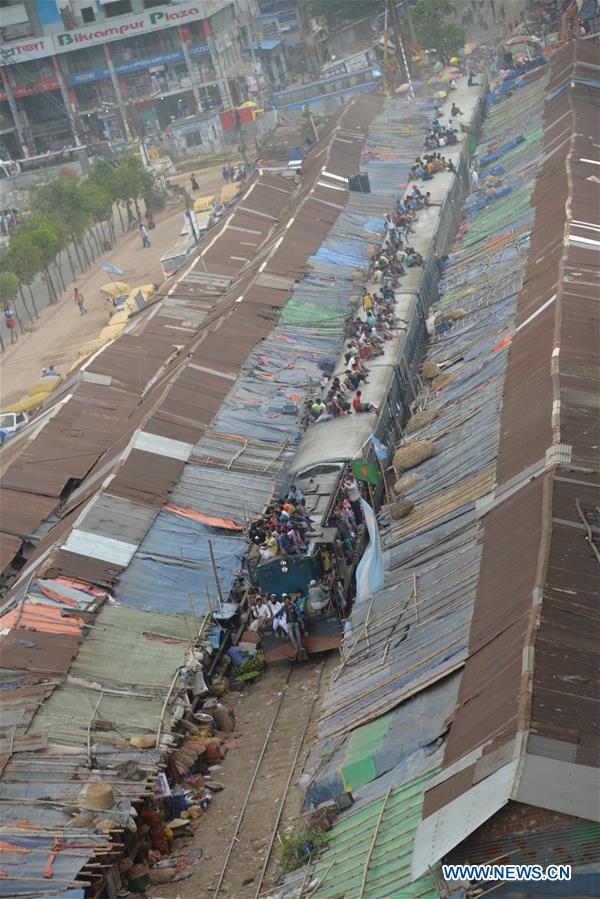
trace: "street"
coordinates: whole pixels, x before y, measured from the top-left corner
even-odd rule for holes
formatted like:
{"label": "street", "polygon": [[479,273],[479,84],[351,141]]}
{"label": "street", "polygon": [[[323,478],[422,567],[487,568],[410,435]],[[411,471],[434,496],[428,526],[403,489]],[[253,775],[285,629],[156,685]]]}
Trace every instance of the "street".
{"label": "street", "polygon": [[[73,299],[74,283],[70,284],[57,303],[46,307],[14,345],[9,345],[0,357],[0,403],[3,408],[19,399],[39,377],[42,368],[51,364],[63,375],[75,359],[80,346],[98,336],[108,321],[109,314],[103,304],[98,288],[110,280],[108,274],[96,264],[76,281],[84,296],[88,315],[81,315]],[[120,238],[115,249],[103,258],[126,272],[122,279],[132,287],[152,282],[161,284],[163,280],[159,259],[175,241],[183,225],[183,208],[156,216],[156,229],[150,232],[151,249],[144,249],[137,230],[129,232]],[[195,197],[218,191],[222,187],[221,166],[214,166],[197,173],[197,178],[200,188]],[[172,179],[189,189],[189,174]]]}

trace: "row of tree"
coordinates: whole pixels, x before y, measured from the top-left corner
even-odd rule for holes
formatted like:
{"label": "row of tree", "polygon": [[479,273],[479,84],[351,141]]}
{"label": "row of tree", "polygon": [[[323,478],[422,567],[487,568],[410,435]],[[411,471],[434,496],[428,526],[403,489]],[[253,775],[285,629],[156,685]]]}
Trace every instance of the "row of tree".
{"label": "row of tree", "polygon": [[[456,17],[456,6],[449,0],[417,0],[416,4],[406,0],[401,4],[394,0],[401,20],[401,27],[404,40],[410,45],[410,36],[403,14],[404,3],[409,3],[413,9],[412,15],[416,36],[421,49],[433,51],[441,61],[447,63],[451,57],[455,56],[464,45],[465,39],[465,29],[452,20]],[[375,15],[384,12],[386,5],[385,0],[310,0],[309,7],[311,14],[325,17],[332,28],[351,22],[363,17]],[[461,6],[467,6],[467,0],[462,0]]]}
{"label": "row of tree", "polygon": [[96,160],[87,177],[80,179],[67,169],[51,182],[33,190],[30,213],[25,222],[17,226],[11,235],[8,248],[0,257],[0,297],[4,305],[13,303],[19,293],[30,320],[32,316],[24,291],[26,287],[35,315],[39,314],[31,286],[38,275],[42,276],[48,291],[49,303],[55,302],[66,287],[62,272],[62,264],[66,258],[74,280],[77,273],[87,269],[108,245],[116,240],[113,213],[115,204],[124,232],[123,211],[134,205],[137,217],[141,221],[140,200],[144,198],[147,212],[154,200],[154,176],[143,165],[140,159],[130,154],[123,154],[115,165],[102,159]]}

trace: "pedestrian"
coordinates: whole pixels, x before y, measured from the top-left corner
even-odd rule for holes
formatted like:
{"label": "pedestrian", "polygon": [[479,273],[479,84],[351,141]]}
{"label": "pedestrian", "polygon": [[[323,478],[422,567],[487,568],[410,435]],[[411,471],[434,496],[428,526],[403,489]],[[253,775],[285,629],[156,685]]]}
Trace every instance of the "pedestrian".
{"label": "pedestrian", "polygon": [[191,188],[192,192],[196,191],[199,189],[199,185],[195,177],[195,173],[191,173]]}
{"label": "pedestrian", "polygon": [[76,285],[74,291],[74,300],[75,304],[79,307],[80,315],[84,315],[88,313],[84,303],[84,297],[82,293]]}
{"label": "pedestrian", "polygon": [[469,87],[475,86],[479,86],[479,83],[475,81],[475,77],[476,77],[475,73],[471,70],[469,72],[467,83]]}
{"label": "pedestrian", "polygon": [[143,223],[140,226],[140,235],[142,239],[143,248],[149,248],[151,244],[150,245],[150,240],[146,229]]}
{"label": "pedestrian", "polygon": [[229,183],[230,177],[230,173],[229,169],[225,164],[222,169],[222,175],[223,179],[226,184]]}
{"label": "pedestrian", "polygon": [[18,324],[15,311],[10,307],[6,307],[3,312],[3,317],[6,325],[9,330],[11,339],[11,344],[12,344],[18,341],[17,324]]}

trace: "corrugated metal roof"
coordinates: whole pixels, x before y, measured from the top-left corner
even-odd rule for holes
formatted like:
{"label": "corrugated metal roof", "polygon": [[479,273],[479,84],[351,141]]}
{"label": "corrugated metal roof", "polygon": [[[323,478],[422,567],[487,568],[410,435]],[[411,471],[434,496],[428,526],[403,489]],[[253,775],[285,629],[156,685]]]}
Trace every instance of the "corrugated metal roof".
{"label": "corrugated metal roof", "polygon": [[[573,218],[598,228],[599,184],[578,178],[571,167],[574,147],[594,159],[589,92],[582,93],[575,81],[580,65],[593,59],[595,50],[573,40],[553,58],[552,71],[568,70],[567,90],[547,102],[545,114],[547,158],[533,198],[537,205],[525,286],[518,299],[518,329],[511,342],[505,393],[495,504],[483,519],[484,533],[481,571],[469,641],[469,652],[439,783],[426,792],[425,817],[417,842],[415,873],[425,868],[466,835],[452,832],[457,816],[471,815],[466,833],[486,820],[509,798],[594,820],[598,817],[597,803],[589,799],[597,779],[599,736],[599,706],[596,686],[600,637],[595,605],[600,581],[598,576],[597,521],[594,497],[598,498],[598,420],[593,401],[598,360],[598,304],[580,300],[576,283],[598,283],[595,251],[561,246]],[[555,293],[557,298],[533,319],[532,314]]]}
{"label": "corrugated metal roof", "polygon": [[318,899],[330,899],[342,895],[348,899],[379,899],[383,896],[400,896],[404,899],[434,899],[439,895],[433,875],[429,873],[416,881],[411,878],[410,864],[415,831],[420,820],[424,789],[436,769],[432,769],[421,776],[398,786],[390,787],[386,793],[367,805],[344,816],[330,831],[327,850],[311,870],[311,877],[321,878],[313,895]]}

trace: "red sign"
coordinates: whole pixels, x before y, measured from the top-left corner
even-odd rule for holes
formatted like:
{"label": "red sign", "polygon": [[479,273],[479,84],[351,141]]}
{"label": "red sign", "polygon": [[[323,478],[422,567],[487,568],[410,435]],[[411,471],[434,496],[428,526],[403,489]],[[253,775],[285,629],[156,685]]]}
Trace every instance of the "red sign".
{"label": "red sign", "polygon": [[[54,75],[43,79],[23,85],[18,85],[13,87],[13,95],[17,98],[59,89],[59,84],[58,80]],[[0,100],[7,100],[7,95],[3,89],[0,93]]]}
{"label": "red sign", "polygon": [[[220,113],[221,124],[224,129],[233,128],[235,125],[233,110],[227,110]],[[237,108],[241,124],[253,122],[253,116],[252,107]]]}

